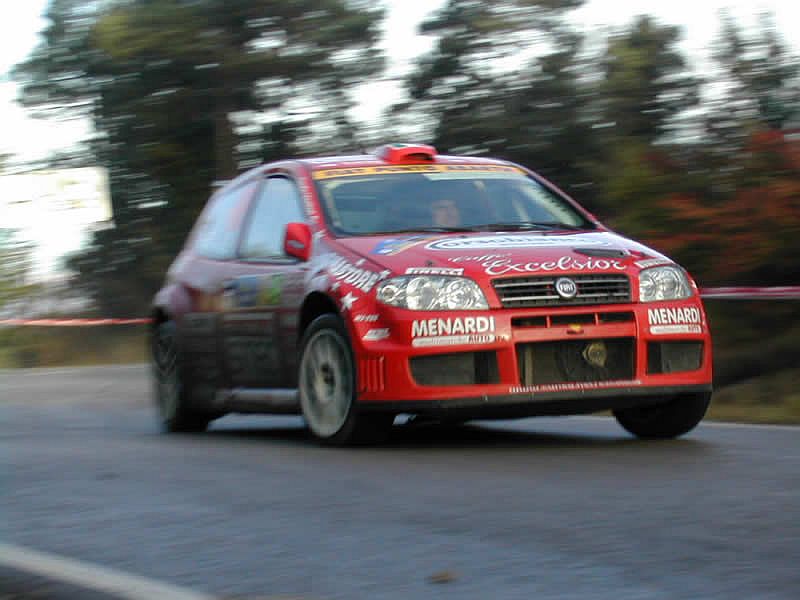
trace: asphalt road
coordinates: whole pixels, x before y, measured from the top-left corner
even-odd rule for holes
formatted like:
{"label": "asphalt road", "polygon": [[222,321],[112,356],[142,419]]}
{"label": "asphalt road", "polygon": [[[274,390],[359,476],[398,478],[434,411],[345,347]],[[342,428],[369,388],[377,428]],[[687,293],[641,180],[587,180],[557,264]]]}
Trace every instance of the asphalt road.
{"label": "asphalt road", "polygon": [[629,437],[610,418],[533,419],[454,428],[397,427],[389,444],[377,448],[331,449],[316,447],[294,417],[226,417],[202,435],[169,436],[158,433],[148,402],[148,383],[144,366],[0,372],[0,472],[2,476],[1,541],[91,562],[214,594],[248,598],[281,595],[312,599],[455,598],[579,598],[793,598],[800,598],[800,428],[702,426],[684,440],[642,443]]}

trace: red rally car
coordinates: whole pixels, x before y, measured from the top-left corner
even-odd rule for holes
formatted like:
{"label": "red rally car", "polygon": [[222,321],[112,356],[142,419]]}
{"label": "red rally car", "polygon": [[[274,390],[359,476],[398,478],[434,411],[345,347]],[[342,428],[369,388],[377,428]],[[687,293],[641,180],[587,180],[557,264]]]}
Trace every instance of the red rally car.
{"label": "red rally car", "polygon": [[622,427],[640,437],[676,437],[689,431],[705,416],[712,390],[712,357],[708,325],[696,284],[684,269],[657,251],[613,233],[548,181],[516,164],[483,158],[438,155],[431,146],[398,144],[381,147],[374,154],[274,162],[248,171],[213,194],[154,300],[152,342],[155,400],[167,431],[201,430],[224,413],[302,413],[313,435],[328,443],[347,443],[385,433],[398,413],[458,421],[592,412],[611,409]]}

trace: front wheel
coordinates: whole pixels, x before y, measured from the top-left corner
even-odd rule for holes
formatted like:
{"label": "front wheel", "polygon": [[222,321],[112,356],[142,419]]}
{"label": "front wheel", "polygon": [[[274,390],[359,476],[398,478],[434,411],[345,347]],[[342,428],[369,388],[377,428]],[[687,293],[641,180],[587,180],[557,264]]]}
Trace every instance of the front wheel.
{"label": "front wheel", "polygon": [[678,437],[692,430],[703,418],[709,405],[711,397],[710,393],[680,395],[665,403],[656,405],[635,407],[627,409],[616,410],[613,414],[621,426],[637,437],[649,439],[665,439]]}
{"label": "front wheel", "polygon": [[356,381],[353,357],[346,330],[340,319],[334,315],[328,314],[315,319],[304,334],[298,376],[301,408],[308,427],[316,438],[324,443],[336,445],[377,441],[385,437],[394,419],[393,415],[371,415],[359,414],[356,402]]}

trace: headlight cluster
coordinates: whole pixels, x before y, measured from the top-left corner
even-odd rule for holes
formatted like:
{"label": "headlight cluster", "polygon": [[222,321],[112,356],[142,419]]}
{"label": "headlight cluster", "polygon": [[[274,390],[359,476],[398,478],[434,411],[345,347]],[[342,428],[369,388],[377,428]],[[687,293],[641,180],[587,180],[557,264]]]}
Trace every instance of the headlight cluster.
{"label": "headlight cluster", "polygon": [[661,266],[642,270],[639,276],[639,286],[640,302],[646,302],[683,299],[690,297],[692,293],[688,280],[685,274],[680,268],[672,266]]}
{"label": "headlight cluster", "polygon": [[400,276],[383,281],[377,288],[376,296],[378,301],[389,305],[412,310],[475,310],[488,309],[488,304],[484,295],[479,286],[472,280],[464,277],[442,276],[426,276]]}

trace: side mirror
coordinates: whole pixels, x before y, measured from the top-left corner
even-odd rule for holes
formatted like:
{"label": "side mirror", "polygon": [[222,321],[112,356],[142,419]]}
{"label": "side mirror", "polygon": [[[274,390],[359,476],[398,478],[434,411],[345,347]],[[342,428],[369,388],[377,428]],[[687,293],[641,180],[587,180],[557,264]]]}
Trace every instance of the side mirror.
{"label": "side mirror", "polygon": [[304,262],[308,261],[311,253],[311,247],[312,235],[309,227],[306,223],[295,222],[287,224],[284,239],[284,251],[286,255],[294,257]]}

